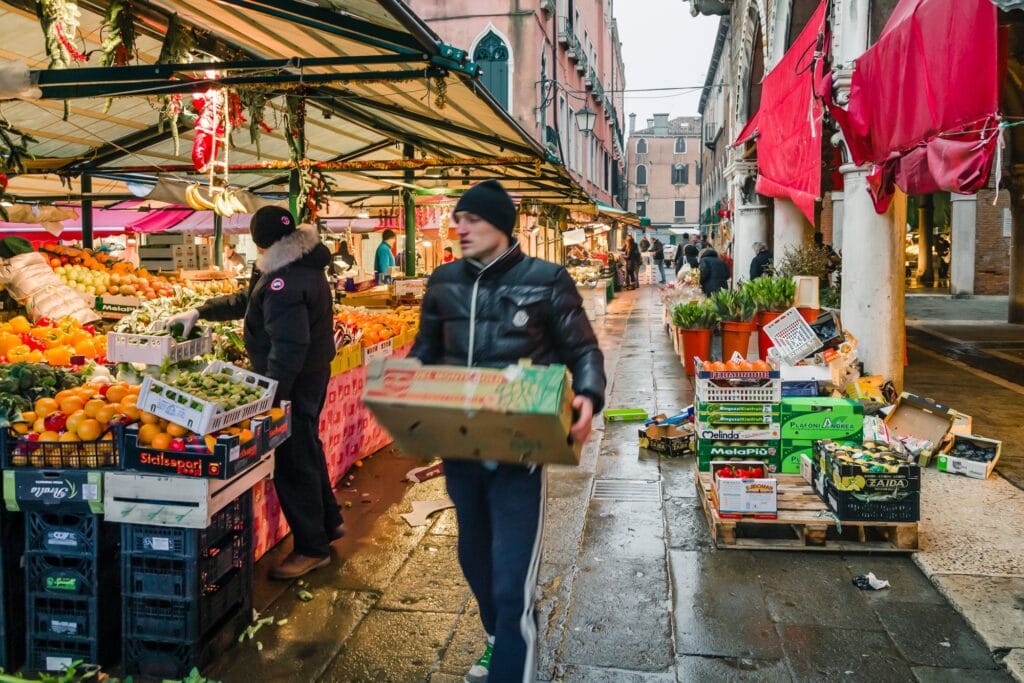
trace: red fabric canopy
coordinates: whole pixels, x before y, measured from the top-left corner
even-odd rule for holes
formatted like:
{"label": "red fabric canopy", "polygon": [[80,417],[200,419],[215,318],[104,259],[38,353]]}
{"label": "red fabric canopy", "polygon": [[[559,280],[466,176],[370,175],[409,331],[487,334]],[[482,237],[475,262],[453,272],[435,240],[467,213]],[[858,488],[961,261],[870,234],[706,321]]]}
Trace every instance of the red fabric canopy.
{"label": "red fabric canopy", "polygon": [[936,0],[900,0],[876,43],[856,61],[848,106],[845,111],[830,101],[830,111],[841,127],[853,160],[858,164],[873,163],[877,167],[868,181],[879,213],[887,209],[896,185],[909,194],[925,194],[941,190],[973,194],[987,182],[998,140],[999,67],[997,9],[991,2]]}
{"label": "red fabric canopy", "polygon": [[810,221],[814,223],[815,203],[821,193],[821,159],[822,101],[815,95],[814,84],[820,81],[823,58],[821,52],[828,44],[826,17],[826,4],[823,0],[781,61],[764,77],[760,109],[751,118],[733,145],[739,145],[758,135],[758,175],[756,190],[763,195],[791,199]]}

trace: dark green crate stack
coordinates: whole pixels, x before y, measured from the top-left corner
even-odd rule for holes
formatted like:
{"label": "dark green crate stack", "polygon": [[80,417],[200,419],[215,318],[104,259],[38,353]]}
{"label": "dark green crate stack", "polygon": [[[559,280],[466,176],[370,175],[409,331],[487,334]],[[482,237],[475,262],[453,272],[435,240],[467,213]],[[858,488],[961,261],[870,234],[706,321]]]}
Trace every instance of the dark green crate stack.
{"label": "dark green crate stack", "polygon": [[118,594],[119,590],[118,535],[112,525],[104,523],[101,516],[88,512],[71,511],[64,509],[25,512],[25,540],[26,668],[30,671],[59,672],[77,661],[106,666],[117,662],[120,620]]}
{"label": "dark green crate stack", "polygon": [[25,625],[24,575],[21,569],[21,561],[24,544],[24,525],[20,514],[9,512],[0,505],[0,535],[2,542],[0,549],[0,627],[0,668],[8,672],[16,671],[24,661]]}
{"label": "dark green crate stack", "polygon": [[164,679],[181,679],[195,667],[201,668],[232,642],[250,621],[253,577],[252,494],[250,490],[217,513],[206,530],[129,524],[122,525],[122,562],[123,668],[127,674]]}

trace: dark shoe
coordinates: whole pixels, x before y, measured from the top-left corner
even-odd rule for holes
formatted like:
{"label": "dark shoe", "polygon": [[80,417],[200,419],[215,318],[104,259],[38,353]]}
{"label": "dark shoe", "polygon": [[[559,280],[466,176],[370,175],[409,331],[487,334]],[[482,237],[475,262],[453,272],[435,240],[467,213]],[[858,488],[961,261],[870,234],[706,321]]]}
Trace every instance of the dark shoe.
{"label": "dark shoe", "polygon": [[303,576],[316,569],[330,564],[331,560],[330,556],[321,558],[315,557],[310,557],[293,552],[286,557],[278,566],[271,570],[270,574],[270,578],[277,580],[292,580]]}
{"label": "dark shoe", "polygon": [[328,534],[329,542],[332,543],[342,539],[346,534],[345,528],[344,528],[344,523],[340,524]]}

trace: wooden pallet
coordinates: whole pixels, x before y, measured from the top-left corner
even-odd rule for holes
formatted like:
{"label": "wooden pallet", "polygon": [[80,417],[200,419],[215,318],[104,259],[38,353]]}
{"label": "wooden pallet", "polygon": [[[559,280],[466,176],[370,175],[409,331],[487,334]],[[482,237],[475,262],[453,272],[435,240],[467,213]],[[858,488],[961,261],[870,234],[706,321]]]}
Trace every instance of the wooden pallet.
{"label": "wooden pallet", "polygon": [[724,549],[793,550],[836,552],[915,552],[919,549],[918,522],[892,523],[844,521],[838,523],[829,515],[827,506],[814,492],[809,484],[799,475],[775,475],[778,482],[778,519],[759,519],[748,517],[738,519],[721,517],[712,501],[710,473],[700,472],[697,481],[697,489],[716,547]]}

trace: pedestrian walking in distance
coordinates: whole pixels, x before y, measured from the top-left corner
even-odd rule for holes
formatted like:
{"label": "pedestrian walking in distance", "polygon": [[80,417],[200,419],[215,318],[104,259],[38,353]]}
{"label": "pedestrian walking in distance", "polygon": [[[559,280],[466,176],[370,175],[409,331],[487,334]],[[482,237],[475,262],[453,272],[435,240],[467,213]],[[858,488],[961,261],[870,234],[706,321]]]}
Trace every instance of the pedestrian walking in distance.
{"label": "pedestrian walking in distance", "polygon": [[[576,420],[571,429],[571,439],[582,444],[589,437],[593,415],[602,409],[606,382],[603,356],[572,279],[562,266],[524,255],[512,234],[517,222],[515,203],[500,184],[492,180],[478,184],[463,195],[455,207],[452,220],[464,258],[436,269],[430,278],[422,306],[420,328],[410,355],[423,363],[502,368],[527,358],[537,365],[565,364],[572,374]],[[534,600],[541,551],[546,489],[543,466],[445,459],[444,466],[448,493],[455,506],[459,532],[458,555],[462,570],[476,598],[487,640],[481,644],[482,655],[465,677],[471,683],[527,683],[534,680],[537,666],[537,627]]]}
{"label": "pedestrian walking in distance", "polygon": [[707,297],[719,290],[728,288],[730,275],[729,269],[726,263],[718,256],[717,251],[711,248],[706,248],[701,253],[699,264],[701,289]]}
{"label": "pedestrian walking in distance", "polygon": [[772,271],[773,256],[764,242],[754,242],[752,246],[755,255],[750,264],[750,279],[753,280],[765,275],[770,275]]}
{"label": "pedestrian walking in distance", "polygon": [[331,251],[321,242],[314,226],[297,224],[288,210],[279,207],[263,207],[253,215],[249,231],[260,252],[247,291],[206,301],[200,308],[172,318],[184,324],[187,333],[199,318],[212,321],[244,319],[244,344],[254,372],[278,381],[275,403],[284,400],[292,401],[292,436],[276,449],[274,484],[286,519],[291,527],[295,548],[271,573],[272,578],[284,580],[297,578],[330,562],[330,544],[343,536],[342,517],[331,486],[319,430],[319,421],[330,377],[330,366],[335,354],[332,295],[325,270],[332,260]]}
{"label": "pedestrian walking in distance", "polygon": [[665,284],[666,282],[664,266],[665,257],[663,244],[658,238],[654,238],[651,247],[652,254],[654,263],[658,270],[661,284]]}

